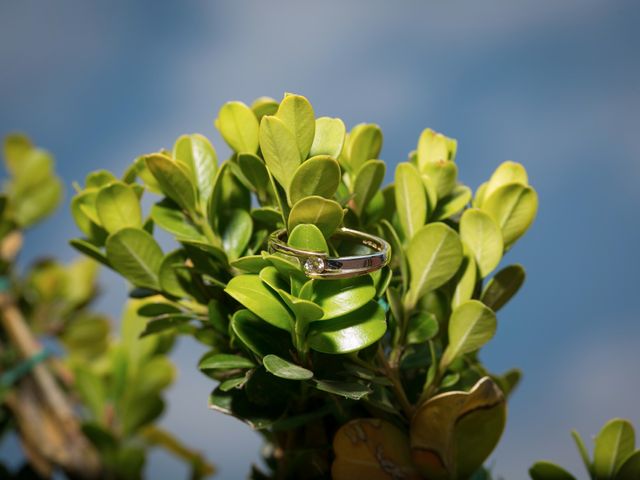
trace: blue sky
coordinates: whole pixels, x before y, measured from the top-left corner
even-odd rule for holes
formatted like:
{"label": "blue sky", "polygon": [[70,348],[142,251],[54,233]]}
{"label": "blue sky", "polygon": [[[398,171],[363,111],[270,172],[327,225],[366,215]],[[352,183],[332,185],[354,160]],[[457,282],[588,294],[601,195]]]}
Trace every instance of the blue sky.
{"label": "blue sky", "polygon": [[[461,180],[476,188],[502,160],[511,159],[524,163],[540,196],[540,211],[534,227],[504,260],[525,264],[528,280],[519,297],[499,314],[499,332],[482,357],[497,372],[517,365],[525,371],[524,381],[511,402],[509,425],[492,463],[507,478],[523,478],[532,461],[543,457],[559,461],[583,477],[568,431],[575,427],[588,438],[610,417],[622,415],[639,426],[640,307],[636,298],[640,232],[637,210],[640,205],[640,55],[640,7],[633,1],[567,0],[562,2],[384,1],[169,2],[4,1],[0,2],[0,135],[21,129],[54,153],[67,186],[96,167],[121,171],[136,155],[168,146],[182,133],[201,132],[211,137],[220,153],[227,150],[212,124],[221,103],[232,98],[249,102],[260,95],[279,97],[286,91],[305,94],[320,115],[340,116],[351,126],[364,120],[381,124],[386,136],[381,157],[391,164],[404,160],[424,127],[432,127],[458,139]],[[258,456],[259,441],[243,424],[206,410],[206,397],[212,385],[193,368],[202,349],[184,340],[174,356],[181,370],[164,423],[192,444],[199,445],[220,467],[220,478],[242,478],[250,460]],[[74,254],[65,242],[76,232],[66,208],[31,233],[25,258],[52,253],[69,260]],[[105,274],[101,308],[116,316],[126,288],[113,274]],[[149,468],[155,478],[177,478],[183,473],[181,466],[164,455],[155,455]]]}

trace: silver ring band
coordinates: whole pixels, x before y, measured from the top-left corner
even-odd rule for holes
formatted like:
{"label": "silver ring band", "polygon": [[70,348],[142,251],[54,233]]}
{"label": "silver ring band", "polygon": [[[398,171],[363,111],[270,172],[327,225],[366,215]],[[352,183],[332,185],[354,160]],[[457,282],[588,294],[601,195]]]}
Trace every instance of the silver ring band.
{"label": "silver ring band", "polygon": [[380,269],[389,263],[391,255],[391,248],[388,242],[378,236],[343,227],[336,231],[335,235],[351,238],[373,250],[372,254],[340,257],[330,257],[327,253],[298,249],[290,246],[285,242],[288,234],[286,229],[277,230],[270,235],[268,244],[270,253],[276,252],[295,257],[299,260],[303,270],[307,277],[312,278],[329,279],[348,278],[366,274]]}

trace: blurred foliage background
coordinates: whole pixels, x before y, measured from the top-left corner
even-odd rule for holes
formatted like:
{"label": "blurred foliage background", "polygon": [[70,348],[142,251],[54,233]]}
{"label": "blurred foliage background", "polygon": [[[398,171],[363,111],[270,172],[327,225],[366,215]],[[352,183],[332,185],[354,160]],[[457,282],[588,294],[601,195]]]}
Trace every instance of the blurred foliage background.
{"label": "blurred foliage background", "polygon": [[[339,115],[350,125],[363,121],[380,123],[386,135],[381,157],[391,165],[404,160],[420,131],[428,126],[455,136],[459,140],[458,159],[466,183],[476,187],[496,164],[509,158],[526,164],[542,200],[536,226],[518,246],[519,261],[528,266],[528,281],[517,301],[504,308],[505,321],[483,359],[490,366],[518,365],[526,377],[511,401],[508,429],[494,457],[496,473],[518,479],[537,458],[551,458],[578,472],[580,460],[567,434],[574,427],[586,437],[597,432],[609,417],[620,416],[640,424],[637,403],[640,381],[632,369],[640,360],[636,346],[640,327],[633,272],[637,269],[640,228],[637,219],[640,144],[636,132],[640,118],[639,7],[631,1],[571,0],[564,2],[472,3],[407,2],[402,8],[382,2],[264,3],[126,2],[92,5],[70,0],[48,5],[33,1],[0,3],[0,93],[0,134],[22,129],[54,153],[66,188],[95,168],[123,169],[139,152],[159,149],[184,132],[203,132],[222,145],[212,125],[218,106],[231,97],[249,101],[261,93],[279,97],[283,91],[303,91],[321,115]],[[161,422],[192,445],[201,445],[217,464],[221,478],[236,478],[258,454],[259,440],[241,424],[207,411],[208,385],[192,367],[203,351],[190,342],[180,341],[174,356],[182,373],[167,397],[173,406]],[[63,209],[30,233],[22,263],[45,251],[69,260],[75,255],[66,244],[75,227],[67,210]],[[99,310],[116,318],[126,294],[123,283],[105,272]],[[183,477],[185,467],[165,454],[152,454],[149,470]],[[0,457],[13,459],[17,447],[10,442],[0,445]]]}

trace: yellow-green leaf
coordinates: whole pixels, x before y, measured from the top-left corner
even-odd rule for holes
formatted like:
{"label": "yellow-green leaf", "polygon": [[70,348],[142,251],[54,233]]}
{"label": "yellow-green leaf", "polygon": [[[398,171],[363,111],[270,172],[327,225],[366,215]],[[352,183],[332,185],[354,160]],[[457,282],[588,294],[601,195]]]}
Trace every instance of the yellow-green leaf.
{"label": "yellow-green leaf", "polygon": [[258,137],[259,127],[258,120],[253,112],[248,106],[241,102],[233,101],[223,105],[219,112],[215,125],[228,145],[237,153],[257,153],[259,142]]}
{"label": "yellow-green leaf", "polygon": [[479,349],[491,339],[495,333],[497,325],[495,313],[485,305],[479,301],[475,300],[468,300],[457,307],[452,313],[449,322],[449,342],[443,354],[441,361],[443,371],[449,364],[462,355]]}
{"label": "yellow-green leaf", "polygon": [[314,139],[309,154],[311,156],[324,155],[328,155],[336,159],[338,159],[342,151],[345,139],[346,132],[346,128],[342,120],[338,118],[321,117],[316,120]]}
{"label": "yellow-green leaf", "polygon": [[131,187],[121,182],[114,182],[109,185],[102,187],[97,194],[95,206],[97,214],[100,220],[100,223],[110,234],[124,227],[133,227],[140,228],[142,225],[142,214],[138,198]]}
{"label": "yellow-green leaf", "polygon": [[329,238],[340,225],[343,218],[343,209],[336,201],[327,199],[317,196],[310,196],[303,199],[294,204],[289,215],[288,224],[289,231],[292,231],[297,225],[304,224],[312,224],[318,227],[325,237]]}
{"label": "yellow-green leaf", "polygon": [[315,195],[327,198],[333,197],[339,185],[341,178],[341,174],[339,165],[337,161],[331,157],[326,155],[321,155],[310,158],[298,167],[292,177],[288,192],[289,203],[292,205],[304,198]]}
{"label": "yellow-green leaf", "polygon": [[420,175],[416,168],[410,163],[401,163],[396,167],[395,178],[395,198],[397,211],[401,226],[404,233],[404,238],[408,241],[412,239],[418,229],[419,229],[426,223],[427,207],[427,201],[425,189]]}
{"label": "yellow-green leaf", "polygon": [[260,147],[267,167],[275,179],[282,185],[285,190],[288,190],[293,175],[301,162],[301,157],[294,134],[289,129],[282,120],[274,116],[264,116],[261,121],[259,131]]}
{"label": "yellow-green leaf", "polygon": [[294,135],[299,152],[301,160],[306,159],[308,155],[314,139],[315,129],[315,118],[313,108],[307,99],[303,96],[292,94],[288,94],[283,99],[277,111],[276,115]]}
{"label": "yellow-green leaf", "polygon": [[484,199],[482,205],[482,210],[486,211],[496,222],[501,229],[504,240],[505,248],[509,247],[524,234],[534,220],[537,212],[538,204],[538,199],[537,194],[532,187],[528,187],[518,183],[512,183],[503,186],[494,191],[492,194]]}
{"label": "yellow-green leaf", "polygon": [[494,220],[486,213],[481,210],[473,208],[465,211],[461,218],[459,227],[460,237],[463,243],[467,245],[473,254],[482,278],[487,277],[497,266],[501,260],[504,247],[502,235],[500,229]]}

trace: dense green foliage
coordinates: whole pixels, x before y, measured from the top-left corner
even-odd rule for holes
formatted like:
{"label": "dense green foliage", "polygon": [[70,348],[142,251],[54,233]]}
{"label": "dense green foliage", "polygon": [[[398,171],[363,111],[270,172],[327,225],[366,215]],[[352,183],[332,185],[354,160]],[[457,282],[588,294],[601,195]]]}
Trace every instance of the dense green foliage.
{"label": "dense green foliage", "polygon": [[[84,257],[65,266],[52,259],[42,259],[20,272],[15,263],[24,229],[43,219],[57,207],[62,195],[61,181],[53,174],[53,160],[47,152],[33,147],[25,136],[9,136],[5,143],[5,158],[10,177],[1,196],[0,231],[2,322],[0,328],[0,418],[2,434],[14,429],[19,436],[29,464],[14,474],[0,466],[0,478],[49,478],[50,474],[60,469],[73,478],[133,479],[141,478],[147,452],[156,445],[167,449],[191,465],[193,479],[212,473],[212,467],[198,454],[186,448],[168,432],[154,424],[164,409],[163,393],[173,382],[176,370],[166,355],[171,350],[174,338],[171,333],[138,339],[147,321],[136,312],[141,301],[132,301],[126,308],[119,337],[114,336],[109,319],[91,309],[91,304],[97,294],[97,263]],[[100,203],[108,203],[112,196],[120,198],[122,192],[117,184],[100,195]],[[103,217],[105,225],[118,225],[111,215]],[[64,356],[56,355],[46,361],[47,352],[64,352]],[[46,350],[36,342],[36,338],[43,340]]]}
{"label": "dense green foliage", "polygon": [[[210,407],[238,417],[263,433],[271,448],[266,462],[279,478],[326,477],[332,466],[335,478],[354,478],[396,467],[412,477],[466,478],[478,471],[499,440],[506,418],[506,399],[521,375],[515,370],[493,375],[482,366],[477,353],[493,336],[497,327],[496,312],[521,288],[525,271],[515,263],[495,272],[503,258],[534,221],[538,199],[521,164],[505,161],[475,193],[458,181],[457,141],[427,129],[420,135],[416,149],[396,169],[394,182],[382,188],[386,166],[380,159],[382,130],[374,124],[358,124],[348,132],[340,118],[316,117],[310,103],[303,96],[287,94],[281,102],[261,97],[250,107],[238,101],[223,105],[214,124],[232,151],[224,162],[207,138],[197,134],[180,136],[171,149],[140,156],[119,178],[104,170],[91,174],[72,200],[72,212],[84,236],[71,242],[77,249],[119,273],[133,285],[132,295],[140,299],[138,314],[149,318],[142,336],[173,332],[191,335],[211,348],[198,365],[204,374],[219,382],[210,396]],[[267,238],[275,229],[287,227],[289,245],[308,250],[344,255],[361,253],[363,248],[332,236],[341,225],[382,236],[393,246],[392,264],[373,274],[342,280],[309,280],[296,259],[267,252]],[[347,429],[374,425],[374,430],[359,443],[340,442]],[[405,446],[393,446],[386,436],[375,437],[375,428],[389,429]],[[140,206],[142,195],[156,197],[148,212]]]}

